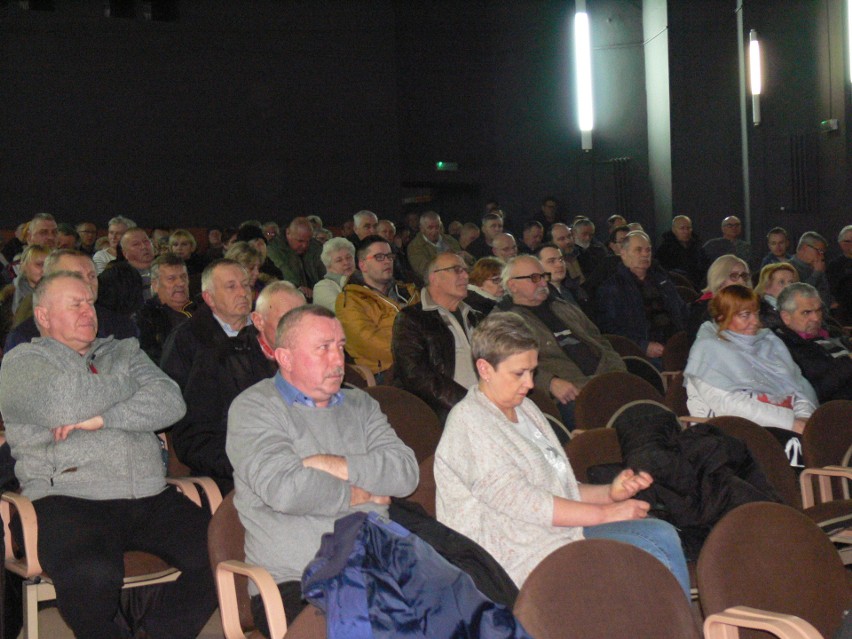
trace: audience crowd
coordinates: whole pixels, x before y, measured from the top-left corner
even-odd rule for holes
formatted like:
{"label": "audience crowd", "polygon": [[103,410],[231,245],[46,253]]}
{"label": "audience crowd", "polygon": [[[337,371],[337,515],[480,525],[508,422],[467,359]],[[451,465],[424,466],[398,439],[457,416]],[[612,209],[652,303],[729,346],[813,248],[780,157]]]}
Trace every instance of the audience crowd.
{"label": "audience crowd", "polygon": [[[187,587],[197,588],[190,623],[178,631],[169,605],[155,622],[176,636],[190,636],[212,607],[212,577],[198,559],[206,518],[162,486],[161,452],[153,433],[167,430],[174,455],[195,475],[212,477],[224,495],[232,491],[246,531],[246,556],[272,572],[291,620],[304,606],[297,580],[336,520],[354,511],[388,512],[391,497],[405,497],[417,487],[417,461],[372,398],[342,387],[348,363],[382,384],[403,388],[426,402],[446,430],[436,456],[439,519],[488,549],[518,585],[552,549],[580,538],[646,530],[632,521],[648,515],[632,498],[654,480],[648,475],[619,475],[603,493],[578,484],[562,450],[569,433],[552,427],[526,395],[532,391],[555,405],[568,432],[576,428],[575,401],[589,382],[604,373],[628,370],[615,341],[628,339],[657,370],[674,340],[682,335],[692,346],[683,376],[690,414],[699,417],[736,414],[768,428],[785,446],[792,465],[801,460],[800,437],[807,419],[821,403],[852,396],[852,290],[852,224],[839,230],[836,247],[816,230],[794,239],[780,226],[767,231],[766,255],[742,239],[742,223],[735,215],[721,219],[721,236],[703,242],[687,216],[677,214],[657,245],[638,223],[613,214],[600,230],[588,216],[567,217],[549,195],[533,218],[521,224],[492,201],[476,224],[446,220],[435,210],[410,211],[395,221],[361,209],[335,233],[316,215],[274,221],[246,220],[238,228],[144,229],[122,215],[108,220],[103,233],[91,219],[70,226],[43,212],[20,225],[2,248],[0,408],[24,493],[35,499],[52,545],[78,509],[124,500],[123,510],[91,508],[96,520],[117,539],[113,551],[132,546],[143,531],[159,539],[153,550],[179,548],[186,576],[172,588],[179,599]],[[45,566],[55,578],[60,610],[80,637],[104,634],[117,605],[116,553],[109,558],[110,586],[87,585],[85,558],[63,565],[63,552],[91,552],[99,533],[88,531],[72,545],[45,555]],[[198,539],[164,539],[164,518],[188,510]],[[679,548],[668,548],[660,557],[688,591],[688,581]],[[107,456],[134,455],[126,482],[110,485],[105,473],[120,464]],[[135,531],[110,520],[110,511],[138,523]],[[253,615],[264,630],[263,605],[253,596]],[[598,520],[581,502],[594,502],[606,516]],[[521,528],[511,511],[525,512]],[[673,530],[654,530],[652,535],[674,536]]]}

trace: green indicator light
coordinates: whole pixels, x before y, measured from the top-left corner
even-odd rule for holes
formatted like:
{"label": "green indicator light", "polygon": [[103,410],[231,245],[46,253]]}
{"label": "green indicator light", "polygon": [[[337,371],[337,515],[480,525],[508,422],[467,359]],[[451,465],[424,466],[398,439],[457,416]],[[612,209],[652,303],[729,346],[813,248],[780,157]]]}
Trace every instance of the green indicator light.
{"label": "green indicator light", "polygon": [[438,161],[434,164],[437,171],[458,171],[458,163],[456,162]]}

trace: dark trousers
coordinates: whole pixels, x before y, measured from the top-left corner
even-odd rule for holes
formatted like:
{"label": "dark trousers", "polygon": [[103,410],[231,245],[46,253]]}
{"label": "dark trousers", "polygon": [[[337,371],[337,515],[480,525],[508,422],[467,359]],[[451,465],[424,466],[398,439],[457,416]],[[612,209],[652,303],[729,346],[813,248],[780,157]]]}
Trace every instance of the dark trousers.
{"label": "dark trousers", "polygon": [[[279,592],[284,606],[285,616],[288,626],[292,623],[301,611],[307,606],[307,602],[302,598],[301,589],[301,583],[298,581],[289,581],[277,584]],[[270,634],[265,612],[265,608],[260,595],[256,595],[251,597],[250,603],[255,627],[263,636],[268,638]]]}
{"label": "dark trousers", "polygon": [[124,571],[123,552],[132,550],[143,551],[156,555],[181,571],[179,579],[163,586],[162,594],[145,614],[142,624],[149,636],[175,639],[196,637],[209,619],[216,606],[216,595],[207,552],[207,530],[209,514],[169,487],[157,495],[148,498],[95,501],[62,496],[50,496],[34,501],[39,527],[38,550],[41,564],[54,581],[59,611],[77,637],[89,639],[115,639],[120,633],[116,620]]}

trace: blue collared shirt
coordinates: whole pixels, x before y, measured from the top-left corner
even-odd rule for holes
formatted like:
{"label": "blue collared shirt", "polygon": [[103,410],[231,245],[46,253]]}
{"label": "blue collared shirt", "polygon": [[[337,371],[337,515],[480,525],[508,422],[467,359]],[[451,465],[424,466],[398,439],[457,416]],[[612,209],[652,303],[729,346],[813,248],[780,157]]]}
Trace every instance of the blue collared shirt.
{"label": "blue collared shirt", "polygon": [[[315,401],[284,379],[279,371],[274,377],[274,382],[277,389],[286,403],[289,405],[298,404],[310,407],[317,407]],[[336,406],[344,401],[345,395],[341,389],[331,397],[328,404],[328,407]]]}

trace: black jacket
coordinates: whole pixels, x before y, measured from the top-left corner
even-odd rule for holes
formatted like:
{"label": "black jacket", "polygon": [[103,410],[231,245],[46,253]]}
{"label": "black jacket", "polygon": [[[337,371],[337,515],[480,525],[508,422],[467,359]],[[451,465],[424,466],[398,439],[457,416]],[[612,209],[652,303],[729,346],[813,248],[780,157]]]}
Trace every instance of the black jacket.
{"label": "black jacket", "polygon": [[[394,363],[394,375],[397,384],[421,398],[433,408],[443,424],[450,409],[467,394],[468,390],[454,381],[455,355],[455,344],[454,337],[437,310],[424,310],[422,302],[405,308],[396,317],[393,329],[392,347]],[[482,318],[482,314],[470,308],[466,317],[471,328],[475,327]]]}
{"label": "black jacket", "polygon": [[233,469],[225,451],[228,410],[233,399],[250,386],[273,375],[276,370],[275,364],[266,359],[257,340],[257,330],[252,326],[244,327],[236,337],[229,338],[221,328],[206,304],[200,306],[196,313],[171,334],[164,349],[162,369],[181,385],[187,408],[186,416],[172,427],[172,438],[177,458],[192,469],[193,474],[211,476],[226,495],[233,487]]}
{"label": "black jacket", "polygon": [[650,502],[653,514],[678,527],[688,560],[696,558],[701,545],[714,524],[729,511],[742,504],[754,501],[782,501],[742,441],[729,436],[710,424],[698,424],[682,431],[675,415],[663,409],[639,405],[625,411],[616,421],[615,426],[625,466],[637,472],[646,471],[655,479],[654,483],[647,491],[643,491],[636,497]]}
{"label": "black jacket", "polygon": [[668,231],[663,234],[661,243],[654,254],[662,267],[669,271],[674,271],[686,276],[691,281],[697,290],[701,288],[706,275],[707,259],[702,247],[701,241],[698,235],[693,233],[688,246],[684,247],[677,239],[672,231]]}
{"label": "black jacket", "polygon": [[821,403],[832,400],[847,399],[852,399],[852,358],[845,355],[835,358],[814,340],[809,340],[801,337],[796,333],[783,325],[775,329],[775,333],[784,342],[795,362],[801,369],[803,375],[813,386]]}
{"label": "black jacket", "polygon": [[156,363],[160,363],[163,346],[168,335],[178,326],[189,319],[196,310],[196,304],[191,301],[180,311],[176,311],[162,302],[155,296],[145,302],[142,308],[136,313],[135,318],[139,333],[140,348]]}

